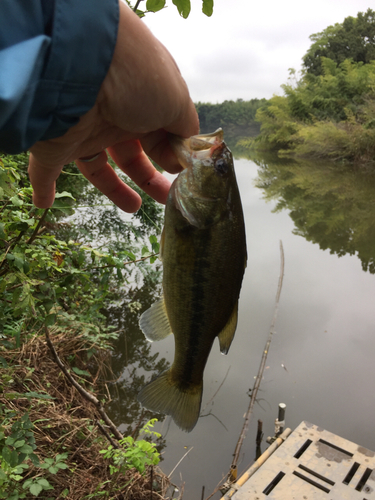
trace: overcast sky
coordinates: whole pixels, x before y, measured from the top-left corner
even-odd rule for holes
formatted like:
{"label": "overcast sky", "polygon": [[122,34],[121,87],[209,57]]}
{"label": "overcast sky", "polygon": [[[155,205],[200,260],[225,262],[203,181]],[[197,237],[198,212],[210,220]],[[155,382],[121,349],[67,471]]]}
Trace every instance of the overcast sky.
{"label": "overcast sky", "polygon": [[288,68],[300,69],[302,58],[311,44],[308,36],[321,31],[328,26],[343,21],[346,16],[356,16],[358,12],[365,12],[369,8],[375,8],[371,0],[215,0],[213,16],[209,18],[201,12],[201,0],[191,0],[192,8],[188,19],[181,18],[171,0],[167,0],[168,7],[157,13],[150,13],[145,16],[144,21],[152,31],[173,55],[189,87],[193,101],[219,103],[225,100],[260,98],[269,98],[274,94],[282,94],[281,84],[286,82],[288,77]]}

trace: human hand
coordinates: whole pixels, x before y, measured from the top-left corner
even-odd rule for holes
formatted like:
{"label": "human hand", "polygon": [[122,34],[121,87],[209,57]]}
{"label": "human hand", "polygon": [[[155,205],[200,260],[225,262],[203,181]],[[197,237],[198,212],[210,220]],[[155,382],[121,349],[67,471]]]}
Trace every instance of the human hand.
{"label": "human hand", "polygon": [[[118,36],[112,62],[100,90],[94,107],[81,117],[79,122],[59,138],[38,142],[30,148],[29,175],[34,190],[33,201],[38,208],[47,208],[53,204],[55,193],[55,182],[65,164],[75,161],[82,174],[122,210],[133,213],[141,206],[141,198],[119,178],[107,161],[106,149],[120,169],[124,172],[142,189],[156,200],[165,203],[171,183],[154,168],[148,156],[170,173],[178,173],[181,168],[169,144],[167,132],[186,137],[199,133],[198,118],[186,85],[171,55],[124,2],[120,0],[120,16]],[[89,162],[79,159],[94,156],[100,154]]]}

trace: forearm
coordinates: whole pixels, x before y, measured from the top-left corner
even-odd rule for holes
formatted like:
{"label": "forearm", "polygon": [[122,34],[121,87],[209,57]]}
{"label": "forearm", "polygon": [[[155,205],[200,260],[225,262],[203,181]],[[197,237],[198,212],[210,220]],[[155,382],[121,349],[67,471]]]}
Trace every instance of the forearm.
{"label": "forearm", "polygon": [[0,30],[0,150],[10,153],[15,153],[27,149],[36,142],[61,136],[71,127],[93,106],[112,59],[117,37],[118,23],[118,0],[80,0],[74,3],[63,0],[1,0]]}

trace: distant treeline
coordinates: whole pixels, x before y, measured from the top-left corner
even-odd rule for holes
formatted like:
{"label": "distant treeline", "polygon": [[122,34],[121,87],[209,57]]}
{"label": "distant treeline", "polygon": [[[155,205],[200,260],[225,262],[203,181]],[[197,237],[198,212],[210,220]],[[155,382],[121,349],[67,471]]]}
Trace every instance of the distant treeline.
{"label": "distant treeline", "polygon": [[290,70],[289,82],[281,86],[284,92],[284,96],[274,96],[262,105],[256,113],[256,119],[261,123],[261,131],[259,137],[241,141],[242,147],[276,151],[283,154],[310,157],[329,158],[333,160],[346,160],[361,163],[375,163],[375,12],[370,9],[365,13],[358,13],[357,18],[349,17],[341,24],[330,26],[320,33],[311,35],[312,45],[303,59],[303,68],[299,79],[294,70]]}
{"label": "distant treeline", "polygon": [[200,133],[209,133],[214,131],[219,127],[223,128],[226,138],[243,137],[253,137],[260,133],[260,124],[255,121],[256,110],[267,101],[264,99],[252,99],[248,102],[241,99],[235,101],[231,100],[227,100],[222,103],[218,104],[205,103],[199,102],[195,104],[200,120]]}

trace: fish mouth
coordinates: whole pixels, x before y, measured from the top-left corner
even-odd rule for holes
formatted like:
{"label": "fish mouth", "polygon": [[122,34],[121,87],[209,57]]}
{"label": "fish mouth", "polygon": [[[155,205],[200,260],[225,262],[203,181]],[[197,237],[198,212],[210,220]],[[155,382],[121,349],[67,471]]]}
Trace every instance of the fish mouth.
{"label": "fish mouth", "polygon": [[211,159],[211,157],[214,151],[224,143],[224,137],[223,130],[219,127],[214,133],[206,134],[196,135],[186,139],[172,135],[170,135],[169,139],[173,150],[177,157],[181,166],[185,169],[192,165],[193,160],[200,160],[202,161]]}

